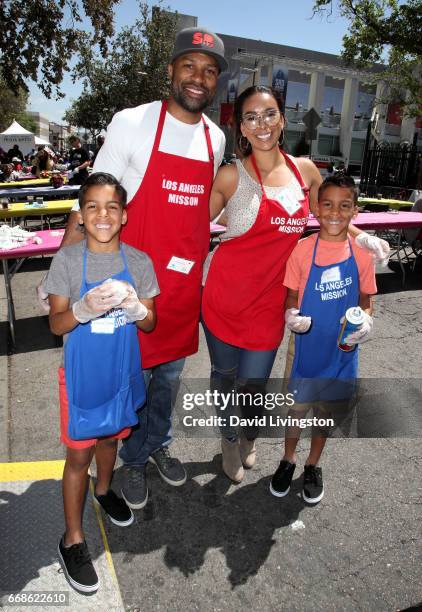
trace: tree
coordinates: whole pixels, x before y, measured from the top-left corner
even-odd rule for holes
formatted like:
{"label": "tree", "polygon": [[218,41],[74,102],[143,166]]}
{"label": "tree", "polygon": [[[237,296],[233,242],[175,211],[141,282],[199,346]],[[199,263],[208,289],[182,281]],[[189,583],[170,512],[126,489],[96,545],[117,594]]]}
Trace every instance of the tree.
{"label": "tree", "polygon": [[35,134],[36,134],[37,130],[37,125],[33,117],[29,115],[26,111],[22,111],[24,112],[18,113],[15,116],[16,121],[26,129],[31,132]]}
{"label": "tree", "polygon": [[35,122],[27,115],[26,110],[28,95],[26,91],[22,89],[19,89],[17,95],[9,88],[7,86],[3,79],[0,76],[0,132],[1,132],[8,128],[14,119],[20,123],[24,127],[30,131],[34,131],[35,127]]}
{"label": "tree", "polygon": [[84,91],[65,113],[65,121],[83,127],[90,131],[93,137],[106,127],[115,113],[124,108],[131,107],[165,97],[168,93],[167,67],[174,41],[176,21],[176,15],[156,7],[151,10],[145,2],[140,2],[140,17],[132,27],[123,28],[110,42],[109,53],[104,57],[93,48],[88,38],[81,48],[81,58],[75,70],[75,76],[84,79]]}
{"label": "tree", "polygon": [[[407,0],[406,2],[397,0],[336,0],[340,13],[350,21],[350,28],[343,38],[343,56],[346,62],[362,68],[383,61],[387,63],[384,71],[374,74],[374,80],[385,79],[389,86],[388,99],[379,100],[383,102],[398,101],[404,105],[406,114],[412,116],[422,116],[422,0]],[[333,14],[333,0],[314,0],[314,13]]]}
{"label": "tree", "polygon": [[13,120],[15,120],[29,131],[35,133],[36,129],[36,124],[33,118],[26,111],[28,100],[28,94],[24,89],[19,89],[17,94],[9,88],[7,86],[3,79],[0,76],[0,133],[9,127]]}
{"label": "tree", "polygon": [[69,70],[69,64],[73,54],[78,51],[80,40],[86,37],[84,30],[78,27],[85,15],[93,26],[92,42],[98,43],[103,52],[106,52],[108,37],[112,36],[114,30],[113,21],[113,8],[121,0],[45,0],[30,0],[26,2],[17,2],[13,0],[1,0],[0,5],[0,19],[2,34],[0,38],[0,75],[16,95],[21,90],[27,90],[26,81],[30,79],[37,83],[42,92],[49,98],[53,93],[58,97],[62,97],[59,87],[65,71]]}
{"label": "tree", "polygon": [[84,90],[78,99],[73,101],[72,105],[64,114],[64,121],[70,125],[82,127],[89,131],[93,141],[108,124],[109,111],[105,107],[101,105],[101,95],[97,95]]}

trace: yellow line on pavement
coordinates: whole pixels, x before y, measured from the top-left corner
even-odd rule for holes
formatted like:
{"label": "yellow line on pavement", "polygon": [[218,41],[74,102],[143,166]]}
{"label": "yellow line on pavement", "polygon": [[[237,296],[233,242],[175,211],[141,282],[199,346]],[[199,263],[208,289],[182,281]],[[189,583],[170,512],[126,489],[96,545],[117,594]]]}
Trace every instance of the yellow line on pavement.
{"label": "yellow line on pavement", "polygon": [[105,553],[110,573],[115,583],[115,585],[119,593],[121,600],[123,601],[118,580],[108,542],[100,509],[98,504],[94,500],[94,487],[92,479],[90,481],[90,490],[101,534],[105,551]]}
{"label": "yellow line on pavement", "polygon": [[[53,479],[58,480],[62,480],[64,465],[64,460],[58,460],[56,461],[22,462],[8,462],[0,463],[0,483],[23,481],[36,481]],[[100,509],[97,504],[93,501],[96,515],[99,526],[109,571],[118,593],[123,607],[123,600],[117,576],[108,542]],[[92,480],[90,480],[90,490],[92,497],[94,501],[94,488]]]}
{"label": "yellow line on pavement", "polygon": [[62,460],[57,460],[55,461],[23,462],[9,463],[8,462],[0,463],[0,482],[30,481],[34,481],[54,479],[61,480],[63,475],[64,461]]}

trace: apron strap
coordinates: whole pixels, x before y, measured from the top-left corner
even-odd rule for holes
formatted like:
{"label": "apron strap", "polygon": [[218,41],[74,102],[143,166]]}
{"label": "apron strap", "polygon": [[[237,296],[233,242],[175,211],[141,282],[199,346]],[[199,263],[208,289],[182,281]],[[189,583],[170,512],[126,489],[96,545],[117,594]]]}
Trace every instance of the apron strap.
{"label": "apron strap", "polygon": [[[80,297],[82,298],[87,291],[88,290],[86,278],[87,256],[87,246],[85,245],[83,256],[83,263],[82,280],[80,290]],[[122,259],[124,267],[123,271],[127,271],[133,282],[133,279],[129,269],[127,260],[122,244],[120,244],[119,253]]]}
{"label": "apron strap", "polygon": [[129,278],[131,283],[135,289],[136,291],[136,283],[134,278],[133,277],[128,265],[127,259],[124,248],[123,243],[120,243],[120,251],[119,251],[123,261],[124,265],[124,270],[127,274]]}
{"label": "apron strap", "polygon": [[285,152],[280,148],[280,152],[281,152],[287,164],[295,176],[299,183],[301,188],[304,193],[309,192],[309,188],[306,186],[300,173],[296,165],[295,164]]}
{"label": "apron strap", "polygon": [[87,257],[87,245],[85,242],[85,246],[83,254],[83,264],[82,277],[80,289],[80,298],[84,297],[83,296],[87,291],[86,273]]}
{"label": "apron strap", "polygon": [[311,267],[312,266],[315,264],[315,260],[316,256],[317,248],[319,240],[319,233],[316,240],[313,252]]}
{"label": "apron strap", "polygon": [[[316,257],[317,248],[319,240],[319,234],[318,234],[313,251],[312,262],[311,266],[312,265],[314,265]],[[355,259],[350,238],[348,236],[348,239],[350,255],[348,259],[351,259],[351,257],[354,261]],[[341,262],[339,263],[343,263],[345,262]]]}
{"label": "apron strap", "polygon": [[[162,103],[158,124],[155,136],[152,152],[158,150],[161,139],[167,108],[167,100],[163,100]],[[151,156],[152,158],[152,153]]]}
{"label": "apron strap", "polygon": [[[298,169],[286,153],[280,148],[280,152],[284,158],[288,167],[293,173],[298,181],[301,188],[305,195],[309,192],[309,188],[305,185],[302,177]],[[259,180],[263,195],[267,198],[262,180],[261,175],[257,166],[255,158],[253,154],[251,154],[251,161],[256,174]]]}
{"label": "apron strap", "polygon": [[203,116],[201,116],[204,127],[206,141],[208,152],[210,162],[214,162],[214,156],[210,135],[210,130],[209,126],[205,120]]}
{"label": "apron strap", "polygon": [[129,272],[129,269],[126,256],[124,250],[122,243],[120,243],[120,246],[119,251],[123,261],[124,266],[124,270]]}
{"label": "apron strap", "polygon": [[262,180],[260,172],[256,163],[255,156],[254,158],[253,152],[250,157],[251,157],[251,161],[254,169],[259,181],[261,188],[263,196],[267,199],[267,198]]}
{"label": "apron strap", "polygon": [[[162,134],[168,105],[168,102],[165,98],[162,103],[160,114],[153,146],[153,151],[158,150],[160,143]],[[213,170],[214,159],[214,155],[210,135],[209,133],[210,129],[202,114],[201,118],[204,126],[207,149],[209,157],[209,161],[212,162],[212,168]],[[214,169],[211,175],[214,176]]]}

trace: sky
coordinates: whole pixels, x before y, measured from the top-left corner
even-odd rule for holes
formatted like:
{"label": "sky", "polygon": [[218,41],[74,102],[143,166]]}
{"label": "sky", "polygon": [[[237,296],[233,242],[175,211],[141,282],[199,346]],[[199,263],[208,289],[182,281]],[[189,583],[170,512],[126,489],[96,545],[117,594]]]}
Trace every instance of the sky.
{"label": "sky", "polygon": [[[189,0],[166,0],[162,6],[178,12],[198,17],[198,24],[220,33],[254,39],[329,53],[340,54],[342,46],[342,38],[347,29],[347,21],[335,13],[330,17],[312,16],[313,0],[259,0],[211,0],[207,1]],[[61,123],[64,111],[70,106],[72,99],[77,98],[82,88],[81,82],[73,84],[69,76],[65,76],[61,88],[66,97],[57,101],[46,99],[34,84],[28,84],[30,88],[29,110],[39,112],[48,117],[50,121]],[[139,6],[137,0],[122,0],[115,10],[116,20],[116,30],[123,26],[131,25],[139,14]],[[149,5],[155,4],[154,0],[148,0]]]}

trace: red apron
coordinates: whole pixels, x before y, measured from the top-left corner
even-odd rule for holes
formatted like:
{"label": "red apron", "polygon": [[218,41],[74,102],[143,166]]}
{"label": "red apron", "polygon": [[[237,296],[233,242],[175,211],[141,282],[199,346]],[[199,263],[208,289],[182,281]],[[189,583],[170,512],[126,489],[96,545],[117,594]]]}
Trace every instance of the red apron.
{"label": "red apron", "polygon": [[253,156],[251,160],[262,187],[262,198],[257,217],[252,227],[242,235],[221,243],[212,259],[205,285],[202,302],[202,313],[205,324],[216,337],[229,344],[249,350],[272,350],[278,347],[283,337],[284,329],[284,306],[287,290],[283,284],[286,262],[293,249],[306,227],[309,211],[309,191],[296,167],[290,159],[281,151],[288,165],[298,180],[304,194],[304,199],[298,202],[286,198],[286,206],[292,211],[297,206],[296,212],[289,214],[279,202],[267,198],[260,174]]}
{"label": "red apron", "polygon": [[[209,198],[214,172],[214,161],[208,125],[202,117],[209,157],[209,161],[196,160],[158,151],[166,115],[167,101],[163,101],[151,156],[141,185],[127,208],[128,218],[127,224],[122,228],[121,241],[147,253],[153,262],[161,293],[156,297],[157,325],[152,333],[138,332],[142,355],[142,367],[147,368],[187,356],[196,352],[198,348],[198,330],[202,266],[209,247]],[[182,273],[184,263],[174,257],[194,263],[188,273]],[[167,269],[171,260],[173,269]]]}

